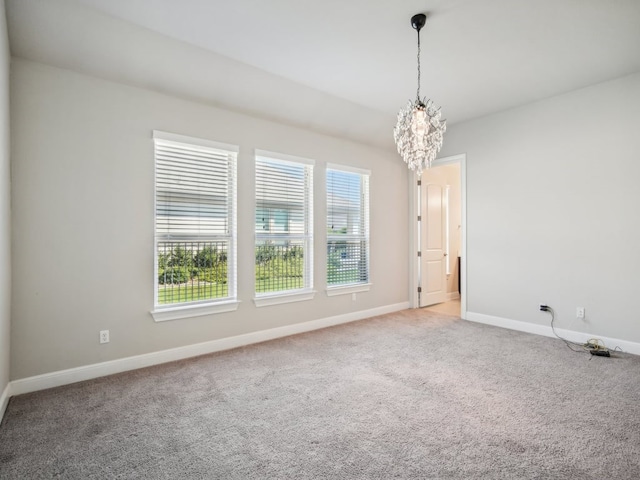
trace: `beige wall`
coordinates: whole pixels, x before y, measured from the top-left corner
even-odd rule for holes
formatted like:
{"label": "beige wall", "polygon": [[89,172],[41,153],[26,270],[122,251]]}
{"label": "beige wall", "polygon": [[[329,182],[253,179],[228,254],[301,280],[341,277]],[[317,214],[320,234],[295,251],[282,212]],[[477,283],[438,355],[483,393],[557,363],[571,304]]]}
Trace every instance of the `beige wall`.
{"label": "beige wall", "polygon": [[[14,290],[11,379],[15,379],[347,313],[406,302],[408,298],[408,197],[406,191],[407,172],[397,154],[219,109],[14,58],[12,92]],[[153,148],[151,133],[154,129],[239,145],[238,174],[238,290],[241,303],[237,312],[157,323],[149,315],[153,302]],[[257,148],[315,159],[315,300],[256,309],[253,302],[253,151]],[[325,291],[325,221],[324,169],[327,162],[371,169],[371,292],[358,293],[356,302],[348,295],[327,298]],[[99,346],[98,331],[109,328],[112,342]]]}
{"label": "beige wall", "polygon": [[[640,343],[640,317],[635,300],[640,287],[640,223],[638,219],[640,164],[640,74],[635,74],[494,115],[452,126],[447,133],[442,156],[466,153],[467,213],[467,303],[469,312],[549,326],[549,316],[537,310],[540,303],[548,303],[557,312],[557,326],[577,331]],[[576,306],[586,307],[586,320],[576,320]]]}
{"label": "beige wall", "polygon": [[10,208],[10,160],[9,137],[9,76],[10,58],[8,42],[4,0],[0,0],[0,395],[3,393],[9,381],[10,345],[11,285]]}

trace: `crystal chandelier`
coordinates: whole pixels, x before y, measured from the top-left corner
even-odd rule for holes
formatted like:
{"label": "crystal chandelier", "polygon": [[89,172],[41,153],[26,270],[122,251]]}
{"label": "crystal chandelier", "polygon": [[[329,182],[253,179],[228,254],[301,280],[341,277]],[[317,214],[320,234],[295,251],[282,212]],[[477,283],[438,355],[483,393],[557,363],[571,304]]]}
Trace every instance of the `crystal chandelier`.
{"label": "crystal chandelier", "polygon": [[446,120],[441,120],[441,109],[435,107],[431,99],[425,102],[426,97],[420,99],[420,31],[426,20],[426,14],[416,14],[411,19],[411,24],[418,34],[418,48],[417,59],[418,81],[416,98],[414,102],[409,101],[406,107],[400,110],[394,132],[394,138],[398,152],[406,163],[409,169],[414,170],[419,177],[423,170],[430,168],[432,162],[442,147],[444,133],[446,129]]}

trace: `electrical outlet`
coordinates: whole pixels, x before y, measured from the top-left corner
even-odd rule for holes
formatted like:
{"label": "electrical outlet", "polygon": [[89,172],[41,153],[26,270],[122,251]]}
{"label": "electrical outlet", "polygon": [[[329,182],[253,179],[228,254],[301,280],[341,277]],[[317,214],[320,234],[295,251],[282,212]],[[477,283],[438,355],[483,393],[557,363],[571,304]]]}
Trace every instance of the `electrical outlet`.
{"label": "electrical outlet", "polygon": [[109,343],[110,339],[109,330],[101,330],[99,336],[100,344]]}
{"label": "electrical outlet", "polygon": [[584,319],[585,315],[585,308],[583,307],[577,307],[576,310],[576,317],[580,319]]}
{"label": "electrical outlet", "polygon": [[356,293],[352,293],[352,301],[356,301],[357,297],[356,299]]}

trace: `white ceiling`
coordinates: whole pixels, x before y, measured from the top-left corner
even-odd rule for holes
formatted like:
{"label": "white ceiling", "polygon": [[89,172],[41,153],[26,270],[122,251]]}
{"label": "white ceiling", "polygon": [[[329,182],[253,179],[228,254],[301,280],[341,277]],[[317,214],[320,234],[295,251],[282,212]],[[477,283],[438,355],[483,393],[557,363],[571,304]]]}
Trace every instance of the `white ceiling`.
{"label": "white ceiling", "polygon": [[12,54],[21,57],[230,108],[327,133],[387,147],[392,146],[391,133],[397,110],[416,95],[416,33],[410,26],[410,16],[421,11],[429,15],[422,33],[422,94],[440,104],[449,125],[640,71],[640,0],[322,0],[36,0],[6,0]]}

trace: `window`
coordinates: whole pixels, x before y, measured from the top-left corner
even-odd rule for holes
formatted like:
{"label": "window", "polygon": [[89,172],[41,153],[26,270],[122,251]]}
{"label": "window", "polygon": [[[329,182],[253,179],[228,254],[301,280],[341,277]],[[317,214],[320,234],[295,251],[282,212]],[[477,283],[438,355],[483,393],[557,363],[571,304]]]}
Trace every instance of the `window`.
{"label": "window", "polygon": [[337,288],[333,288],[333,294],[368,290],[369,277],[369,171],[333,165],[329,165],[327,169],[327,283],[328,289],[327,293],[331,295],[332,287],[367,287],[354,289],[347,291]]}
{"label": "window", "polygon": [[[155,153],[155,309],[152,313],[157,321],[237,309],[236,296],[236,167],[237,147],[214,142],[154,131]],[[191,311],[185,313],[185,306]]]}
{"label": "window", "polygon": [[312,211],[313,161],[285,155],[261,151],[256,151],[256,178],[255,233],[256,237],[255,252],[255,281],[256,303],[259,306],[283,302],[279,301],[260,301],[261,297],[288,296],[287,301],[311,299],[313,238],[312,233]]}

